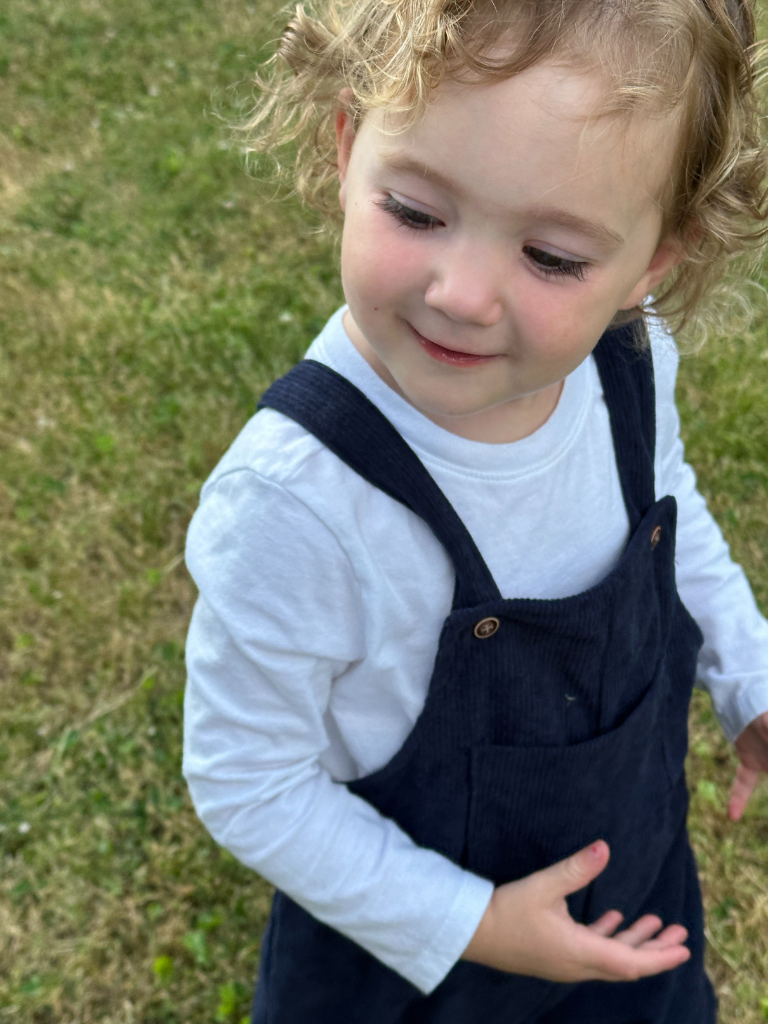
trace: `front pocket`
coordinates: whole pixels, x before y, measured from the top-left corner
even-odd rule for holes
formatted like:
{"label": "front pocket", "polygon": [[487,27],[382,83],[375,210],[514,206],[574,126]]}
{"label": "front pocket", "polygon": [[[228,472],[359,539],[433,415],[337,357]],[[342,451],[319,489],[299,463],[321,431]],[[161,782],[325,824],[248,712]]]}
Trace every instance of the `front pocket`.
{"label": "front pocket", "polygon": [[[619,728],[586,742],[564,747],[477,746],[471,751],[471,789],[465,864],[471,870],[500,884],[526,876],[564,858],[600,837],[611,847],[611,861],[594,886],[593,906],[615,907],[628,914],[652,885],[675,834],[680,812],[672,795],[657,712],[661,687],[658,678],[640,705]],[[573,901],[571,912],[580,917],[587,896]]]}

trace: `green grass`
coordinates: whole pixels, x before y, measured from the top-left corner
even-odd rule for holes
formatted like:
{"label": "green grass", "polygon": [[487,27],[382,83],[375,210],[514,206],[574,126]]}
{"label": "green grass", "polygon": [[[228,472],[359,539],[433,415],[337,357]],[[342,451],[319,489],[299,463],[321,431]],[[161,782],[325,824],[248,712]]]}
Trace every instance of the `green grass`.
{"label": "green grass", "polygon": [[[276,28],[269,9],[222,0],[180,0],[169,6],[144,0],[7,0],[0,12],[0,873],[0,1022],[236,1022],[246,1015],[270,893],[266,884],[214,845],[194,816],[179,769],[184,636],[195,593],[180,560],[185,532],[203,480],[254,408],[255,395],[296,359],[341,298],[335,253],[295,204],[270,202],[271,190],[246,177],[216,114],[232,117],[249,96],[244,80]],[[710,910],[710,967],[720,989],[725,1024],[765,1020],[760,1000],[768,999],[768,912],[764,868],[768,858],[768,803],[764,786],[741,824],[728,825],[723,809],[734,762],[702,697],[693,709],[692,827]],[[680,398],[689,450],[704,489],[765,610],[768,605],[768,437],[764,427],[768,340],[765,330],[748,339],[718,343],[683,363]]]}

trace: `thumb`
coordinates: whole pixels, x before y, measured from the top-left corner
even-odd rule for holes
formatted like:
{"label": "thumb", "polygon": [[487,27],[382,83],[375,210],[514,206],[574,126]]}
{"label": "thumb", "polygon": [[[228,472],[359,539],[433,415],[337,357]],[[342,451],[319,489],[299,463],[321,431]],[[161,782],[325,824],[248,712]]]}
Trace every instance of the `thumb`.
{"label": "thumb", "polygon": [[554,898],[562,898],[583,888],[602,872],[608,863],[610,852],[608,845],[603,840],[599,840],[569,857],[538,873],[541,880]]}

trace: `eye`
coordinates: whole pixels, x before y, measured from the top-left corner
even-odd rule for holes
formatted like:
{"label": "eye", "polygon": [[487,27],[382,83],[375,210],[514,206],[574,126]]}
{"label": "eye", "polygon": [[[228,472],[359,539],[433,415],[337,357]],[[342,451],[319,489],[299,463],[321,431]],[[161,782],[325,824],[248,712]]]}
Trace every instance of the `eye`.
{"label": "eye", "polygon": [[438,219],[428,214],[413,209],[401,203],[390,195],[376,201],[376,205],[394,218],[402,225],[415,230],[433,230],[442,224]]}
{"label": "eye", "polygon": [[532,246],[528,245],[523,247],[523,252],[536,267],[541,272],[548,278],[555,277],[572,277],[580,281],[584,280],[589,268],[588,262],[570,260]]}

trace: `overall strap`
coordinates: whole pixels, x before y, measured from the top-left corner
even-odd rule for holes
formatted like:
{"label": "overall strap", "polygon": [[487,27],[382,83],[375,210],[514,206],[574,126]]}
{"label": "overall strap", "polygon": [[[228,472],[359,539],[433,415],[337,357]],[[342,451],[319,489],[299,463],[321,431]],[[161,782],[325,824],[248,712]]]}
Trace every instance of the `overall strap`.
{"label": "overall strap", "polygon": [[363,393],[344,377],[326,365],[306,358],[270,386],[257,406],[273,408],[297,422],[367,481],[404,505],[423,519],[446,550],[457,573],[453,608],[465,608],[500,599],[501,595],[485,562],[461,519],[415,453],[389,421]]}
{"label": "overall strap", "polygon": [[[608,330],[601,338],[593,353],[596,361],[609,413],[616,459],[624,499],[632,530],[636,528],[645,513],[655,501],[654,459],[656,430],[654,373],[650,346],[638,348],[638,324],[634,323]],[[648,334],[643,323],[642,331]]]}

